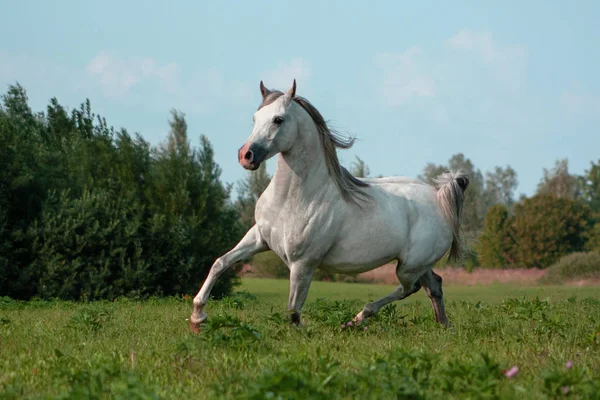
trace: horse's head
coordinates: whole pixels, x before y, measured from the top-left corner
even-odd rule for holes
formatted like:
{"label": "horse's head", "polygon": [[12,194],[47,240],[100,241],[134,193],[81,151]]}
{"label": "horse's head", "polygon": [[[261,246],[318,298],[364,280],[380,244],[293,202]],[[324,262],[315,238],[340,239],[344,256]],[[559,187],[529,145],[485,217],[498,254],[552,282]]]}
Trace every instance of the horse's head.
{"label": "horse's head", "polygon": [[260,164],[278,153],[287,151],[291,148],[296,138],[298,130],[298,124],[290,110],[293,106],[296,89],[295,79],[292,86],[284,93],[267,89],[261,80],[260,89],[263,100],[261,105],[254,115],[254,124],[252,132],[245,144],[238,150],[238,157],[240,164],[246,169],[257,170]]}

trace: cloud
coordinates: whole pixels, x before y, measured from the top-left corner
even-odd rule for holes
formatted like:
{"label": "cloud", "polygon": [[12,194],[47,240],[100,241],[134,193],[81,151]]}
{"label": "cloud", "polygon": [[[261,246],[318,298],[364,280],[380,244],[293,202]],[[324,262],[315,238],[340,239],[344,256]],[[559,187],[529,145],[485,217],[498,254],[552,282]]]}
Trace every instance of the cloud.
{"label": "cloud", "polygon": [[250,90],[247,84],[230,79],[217,69],[210,67],[198,69],[191,72],[186,70],[175,62],[161,62],[152,57],[121,57],[111,52],[101,51],[87,65],[85,69],[87,74],[102,91],[104,95],[113,100],[129,104],[138,104],[158,110],[162,110],[174,107],[191,114],[213,114],[221,107],[225,106],[229,108],[249,104]]}
{"label": "cloud", "polygon": [[173,93],[178,89],[179,71],[179,66],[174,62],[162,64],[150,57],[139,57],[121,58],[116,55],[106,51],[102,51],[91,60],[86,67],[86,71],[89,76],[97,80],[105,95],[112,97],[121,97],[127,95],[134,87],[144,83],[148,83],[159,86],[160,88],[168,93]]}
{"label": "cloud", "polygon": [[267,88],[285,91],[291,86],[294,79],[296,79],[298,85],[305,86],[311,77],[311,67],[309,62],[302,58],[297,57],[287,62],[281,62],[272,70],[268,71],[263,74],[264,78],[262,80]]}
{"label": "cloud", "polygon": [[423,51],[417,47],[413,47],[400,54],[384,53],[377,54],[375,58],[375,63],[382,77],[378,89],[386,104],[393,107],[403,105],[412,100],[418,98],[433,98],[436,94],[436,83],[433,77],[425,70],[422,58]]}
{"label": "cloud", "polygon": [[584,116],[591,115],[595,116],[600,115],[600,96],[583,94],[577,93],[571,90],[567,90],[562,93],[560,97],[560,103],[568,114],[576,116]]}
{"label": "cloud", "polygon": [[502,78],[505,84],[509,84],[514,89],[519,89],[523,87],[526,81],[527,65],[527,51],[525,47],[521,46],[509,46],[498,44],[489,32],[474,32],[466,29],[462,29],[446,41],[446,45],[452,50],[458,53],[474,53],[478,55],[485,65],[493,71],[497,77]]}

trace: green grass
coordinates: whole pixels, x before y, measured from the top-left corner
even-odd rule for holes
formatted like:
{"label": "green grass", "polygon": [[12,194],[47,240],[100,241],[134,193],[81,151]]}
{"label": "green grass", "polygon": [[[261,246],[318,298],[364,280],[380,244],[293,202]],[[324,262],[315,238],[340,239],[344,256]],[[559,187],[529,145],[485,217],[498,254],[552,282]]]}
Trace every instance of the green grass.
{"label": "green grass", "polygon": [[[18,302],[0,298],[0,398],[268,398],[559,398],[567,387],[572,398],[596,398],[600,397],[600,291],[597,287],[518,287],[502,285],[479,287],[445,287],[448,314],[456,330],[445,330],[436,325],[427,297],[421,292],[383,309],[369,324],[369,329],[340,329],[367,302],[391,291],[391,286],[314,282],[303,315],[304,327],[297,329],[288,324],[286,311],[288,281],[245,279],[238,295],[208,303],[209,322],[200,335],[190,334],[186,320],[191,312],[191,301],[177,298],[137,301],[123,300],[85,304],[66,302]],[[517,365],[520,372],[510,380],[501,371]],[[571,370],[564,367],[567,360],[574,361]]]}

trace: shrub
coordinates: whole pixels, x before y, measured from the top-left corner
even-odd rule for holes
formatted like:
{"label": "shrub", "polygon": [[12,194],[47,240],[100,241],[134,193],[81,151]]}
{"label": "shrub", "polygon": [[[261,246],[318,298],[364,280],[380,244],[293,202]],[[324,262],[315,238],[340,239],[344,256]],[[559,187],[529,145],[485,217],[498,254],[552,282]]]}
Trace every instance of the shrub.
{"label": "shrub", "polygon": [[581,279],[600,278],[600,253],[596,252],[576,252],[563,257],[559,261],[548,268],[548,272],[541,280],[542,283],[553,284],[557,284],[572,280]]}
{"label": "shrub", "polygon": [[481,265],[485,268],[502,268],[509,264],[510,250],[510,240],[509,231],[511,222],[508,211],[504,205],[498,204],[489,208],[485,217],[483,231],[479,238],[479,242],[476,248]]}
{"label": "shrub", "polygon": [[585,204],[574,200],[544,195],[538,195],[516,204],[514,210],[514,218],[511,225],[511,237],[516,244],[510,248],[514,263],[527,267],[545,268],[567,254],[584,250],[586,237],[591,229],[593,221],[591,208]]}
{"label": "shrub", "polygon": [[590,206],[580,201],[546,195],[537,195],[525,199],[515,205],[512,216],[503,206],[492,206],[486,216],[484,230],[479,239],[478,253],[483,267],[496,268],[511,266],[530,268],[545,268],[567,254],[584,250],[594,245],[596,239],[593,233],[594,218]]}
{"label": "shrub", "polygon": [[600,214],[597,214],[595,219],[596,221],[593,227],[587,236],[585,247],[587,251],[600,251]]}
{"label": "shrub", "polygon": [[[69,113],[52,98],[46,113],[34,114],[30,109],[24,89],[18,85],[10,87],[0,106],[0,237],[0,295],[21,299],[59,297],[65,299],[97,299],[127,296],[169,295],[196,292],[216,259],[234,246],[241,237],[237,214],[229,200],[230,188],[220,183],[220,169],[214,160],[212,147],[206,136],[200,136],[200,148],[190,146],[184,116],[174,111],[167,142],[153,149],[139,134],[134,138],[123,129],[116,131],[101,118],[92,113],[89,101]],[[229,293],[238,281],[233,267],[220,277],[211,293],[216,297]]]}

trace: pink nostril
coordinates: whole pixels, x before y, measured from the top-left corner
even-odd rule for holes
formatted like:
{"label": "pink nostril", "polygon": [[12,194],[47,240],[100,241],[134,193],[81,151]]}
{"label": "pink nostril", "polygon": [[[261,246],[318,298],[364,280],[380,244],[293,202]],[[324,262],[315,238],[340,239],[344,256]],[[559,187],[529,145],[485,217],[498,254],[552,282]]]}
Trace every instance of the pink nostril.
{"label": "pink nostril", "polygon": [[244,159],[250,162],[254,161],[253,160],[253,152],[249,150],[244,155]]}

